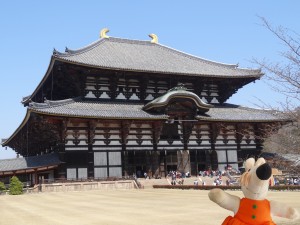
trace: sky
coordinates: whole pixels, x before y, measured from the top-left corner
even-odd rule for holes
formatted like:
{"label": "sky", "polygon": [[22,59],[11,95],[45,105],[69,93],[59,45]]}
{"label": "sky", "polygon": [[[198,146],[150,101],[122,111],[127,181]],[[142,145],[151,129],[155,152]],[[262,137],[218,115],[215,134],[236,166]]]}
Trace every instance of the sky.
{"label": "sky", "polygon": [[[150,1],[136,0],[111,0],[107,1],[95,0],[76,1],[72,0],[32,1],[10,0],[12,1],[2,1],[0,5],[0,85],[1,106],[0,113],[0,139],[10,137],[25,117],[26,109],[21,103],[22,98],[31,94],[44,76],[50,61],[53,49],[63,52],[66,46],[70,49],[79,49],[97,40],[101,29],[106,28],[110,29],[109,36],[129,39],[144,40],[150,40],[147,34],[156,33],[160,44],[200,57],[214,61],[231,64],[238,63],[240,68],[258,68],[253,62],[254,58],[261,60],[265,59],[274,63],[283,61],[279,53],[285,49],[281,42],[269,31],[263,26],[260,17],[267,19],[274,27],[281,26],[291,29],[300,34],[299,13],[300,1],[292,0],[279,1],[269,0],[258,0],[244,1],[236,0],[220,1],[212,0],[208,1],[196,0],[185,1],[173,0],[154,0]],[[227,101],[230,103],[252,107],[258,107],[262,101],[276,107],[284,97],[272,90],[264,78],[254,83],[249,84],[240,90]],[[15,152],[8,148],[6,149],[0,146],[0,159],[16,157]]]}

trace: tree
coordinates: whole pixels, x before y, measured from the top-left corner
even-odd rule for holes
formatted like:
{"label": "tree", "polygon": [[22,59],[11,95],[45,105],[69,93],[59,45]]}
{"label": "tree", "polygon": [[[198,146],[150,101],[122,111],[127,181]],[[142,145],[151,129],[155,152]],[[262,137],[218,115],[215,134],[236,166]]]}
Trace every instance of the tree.
{"label": "tree", "polygon": [[283,109],[288,111],[292,111],[299,106],[300,96],[300,35],[293,31],[289,29],[285,28],[281,26],[275,28],[269,24],[269,22],[265,18],[261,17],[264,26],[280,40],[287,49],[279,54],[283,57],[281,62],[273,63],[263,60],[265,61],[254,60],[262,69],[266,71],[265,78],[271,81],[271,86],[274,90],[283,94],[287,97],[287,101],[282,103]]}
{"label": "tree", "polygon": [[23,183],[17,178],[19,177],[13,176],[10,180],[9,191],[10,189],[10,195],[19,195],[23,193]]}
{"label": "tree", "polygon": [[[259,65],[265,73],[265,78],[273,90],[283,94],[286,98],[285,102],[280,102],[282,112],[294,122],[285,125],[279,130],[277,134],[272,134],[265,142],[265,151],[281,153],[300,153],[300,110],[299,106],[300,100],[300,35],[289,29],[280,26],[274,28],[265,18],[261,17],[264,27],[277,37],[285,47],[285,51],[281,52],[282,59],[281,62],[271,63],[265,60],[261,61],[254,59],[255,63]],[[271,108],[275,108],[271,106]]]}
{"label": "tree", "polygon": [[[282,57],[281,62],[270,63],[269,61],[263,60],[264,61],[254,60],[257,65],[259,65],[265,73],[265,77],[272,89],[284,95],[287,99],[283,102],[280,102],[281,110],[284,114],[294,122],[286,124],[280,128],[278,132],[271,134],[270,137],[265,140],[264,145],[264,151],[279,153],[278,156],[274,161],[277,168],[290,171],[290,173],[299,173],[300,165],[296,165],[297,158],[293,160],[287,160],[283,157],[293,157],[300,153],[300,106],[299,108],[300,98],[300,35],[292,30],[281,26],[277,27],[273,27],[265,18],[261,17],[263,26],[278,38],[285,48],[284,52],[279,52]],[[267,106],[272,109],[277,110],[273,107]]]}
{"label": "tree", "polygon": [[4,183],[2,182],[0,182],[0,193],[6,190],[6,187]]}

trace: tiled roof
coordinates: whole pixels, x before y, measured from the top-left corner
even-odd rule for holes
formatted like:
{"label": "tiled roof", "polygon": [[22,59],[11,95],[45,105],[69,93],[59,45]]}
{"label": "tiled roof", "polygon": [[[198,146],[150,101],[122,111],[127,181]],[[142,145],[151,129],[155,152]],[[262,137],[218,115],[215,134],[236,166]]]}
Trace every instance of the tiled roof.
{"label": "tiled roof", "polygon": [[[54,101],[46,101],[46,103],[31,103],[28,110],[43,114],[64,116],[77,117],[103,118],[112,119],[167,119],[169,116],[162,114],[151,114],[146,112],[142,109],[144,105],[140,103],[103,102],[85,101],[78,99],[66,99],[68,100]],[[275,113],[274,111],[249,108],[231,104],[218,105],[216,104],[203,115],[198,115],[197,119],[205,121],[241,121],[257,122],[280,121],[287,121],[287,118],[280,117],[280,115]]]}
{"label": "tiled roof", "polygon": [[167,116],[162,114],[160,115],[154,115],[146,112],[142,110],[143,104],[139,103],[126,103],[108,102],[84,101],[73,99],[66,99],[68,100],[54,101],[46,101],[46,103],[30,103],[29,110],[36,112],[45,114],[65,116],[76,117],[104,118],[123,119],[167,119]]}
{"label": "tiled roof", "polygon": [[197,119],[205,121],[221,121],[244,122],[263,122],[282,121],[286,121],[289,119],[271,110],[266,110],[250,108],[237,105],[229,104],[225,104],[223,105],[216,105],[207,112],[206,115],[197,116]]}
{"label": "tiled roof", "polygon": [[[31,112],[41,114],[57,116],[87,118],[110,119],[130,119],[153,120],[157,119],[162,120],[167,120],[168,116],[164,114],[153,114],[143,111],[143,104],[139,103],[119,102],[107,102],[85,101],[78,99],[65,99],[67,100],[53,101],[47,101],[44,103],[37,103],[31,102],[25,117],[21,124],[11,137],[2,142],[2,146],[6,146],[11,140],[25,125],[31,116]],[[215,104],[209,111],[202,115],[198,115],[195,119],[202,121],[246,122],[277,122],[279,121],[286,122],[291,120],[273,111],[262,110],[250,108],[229,104],[219,105]]]}
{"label": "tiled roof", "polygon": [[17,158],[0,160],[0,172],[20,170],[38,168],[48,166],[58,165],[64,163],[59,160],[58,154],[54,153],[49,153],[51,154],[46,154],[44,155],[27,157],[21,158]]}
{"label": "tiled roof", "polygon": [[167,47],[166,46],[148,41],[142,41],[117,38],[110,37],[111,38],[100,39],[97,41],[84,48],[73,51],[66,48],[66,53],[61,53],[55,50],[53,54],[53,57],[59,60],[77,64],[90,66],[99,68],[144,72],[173,74],[190,75],[208,76],[221,77],[255,77],[259,78],[262,74],[261,70],[243,69],[237,67],[239,66],[220,63],[211,61],[201,58]]}

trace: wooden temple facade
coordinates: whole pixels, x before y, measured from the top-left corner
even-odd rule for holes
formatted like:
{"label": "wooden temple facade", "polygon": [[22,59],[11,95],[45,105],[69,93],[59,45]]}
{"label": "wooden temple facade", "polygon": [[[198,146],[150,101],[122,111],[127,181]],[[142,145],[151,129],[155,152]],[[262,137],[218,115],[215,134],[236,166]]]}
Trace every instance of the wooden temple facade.
{"label": "wooden temple facade", "polygon": [[77,50],[66,49],[65,54],[54,50],[47,72],[31,95],[23,99],[23,103],[27,108],[26,116],[21,124],[12,135],[1,144],[10,147],[25,158],[56,154],[60,161],[54,170],[49,171],[54,178],[79,179],[129,176],[134,175],[141,176],[145,172],[152,177],[163,177],[171,170],[190,171],[193,176],[206,169],[222,170],[229,165],[237,169],[247,157],[260,155],[264,139],[268,134],[269,130],[280,126],[284,120],[268,111],[254,109],[226,103],[229,98],[245,85],[258,79],[263,75],[260,70],[242,69],[237,66],[208,61],[159,44],[155,35],[151,35],[152,41],[140,41],[109,37],[104,30],[100,39],[84,48]]}

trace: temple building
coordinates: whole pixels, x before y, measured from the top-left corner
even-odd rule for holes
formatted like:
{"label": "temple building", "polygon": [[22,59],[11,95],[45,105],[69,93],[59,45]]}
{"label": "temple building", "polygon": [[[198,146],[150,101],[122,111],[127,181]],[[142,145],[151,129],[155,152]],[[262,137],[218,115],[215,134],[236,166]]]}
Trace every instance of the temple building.
{"label": "temple building", "polygon": [[244,160],[251,156],[256,156],[261,153],[263,142],[270,130],[280,126],[286,120],[271,112],[227,103],[228,99],[244,86],[261,78],[264,74],[258,69],[244,69],[237,66],[211,61],[185,53],[158,43],[158,37],[154,34],[149,35],[152,39],[144,41],[110,37],[107,35],[108,29],[103,29],[99,40],[83,48],[76,50],[66,48],[64,53],[54,50],[46,73],[31,95],[23,99],[23,103],[27,110],[24,120],[11,136],[2,142],[2,146],[8,146],[23,158],[0,161],[0,177],[16,174],[30,174],[30,179],[36,182],[41,174],[46,179],[78,179],[131,176],[135,175],[140,176],[146,172],[150,177],[164,177],[169,170],[189,171],[193,176],[206,169],[221,170],[230,165],[235,169],[242,165]]}

